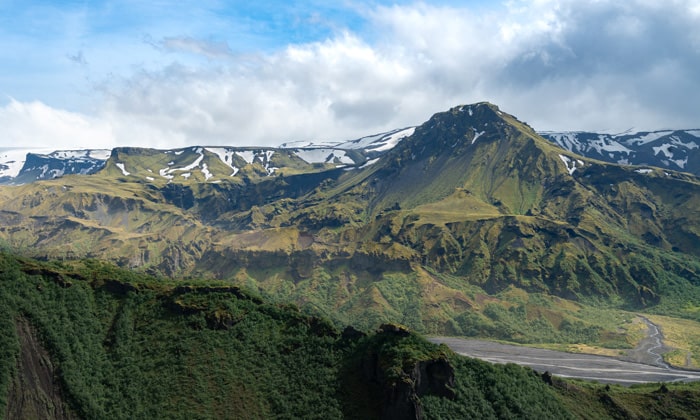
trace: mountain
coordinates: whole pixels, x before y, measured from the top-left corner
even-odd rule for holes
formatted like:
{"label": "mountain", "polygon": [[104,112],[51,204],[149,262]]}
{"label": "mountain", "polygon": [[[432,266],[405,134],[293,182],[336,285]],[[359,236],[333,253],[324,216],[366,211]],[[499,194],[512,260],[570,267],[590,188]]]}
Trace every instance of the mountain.
{"label": "mountain", "polygon": [[605,134],[585,132],[539,132],[543,137],[572,152],[595,159],[626,165],[634,165],[653,166],[691,173],[697,176],[700,175],[700,129],[693,130],[668,130],[648,132],[613,134]]}
{"label": "mountain", "polygon": [[56,178],[69,174],[80,174],[85,175],[94,173],[103,168],[110,155],[110,150],[81,150],[53,151],[49,153],[43,153],[32,149],[28,150],[18,148],[0,150],[0,184],[22,184],[36,181]]}
{"label": "mountain", "polygon": [[47,151],[17,148],[0,150],[0,184],[18,185],[75,174],[86,175],[93,174],[101,170],[108,164],[114,175],[137,176],[144,180],[154,182],[187,179],[191,176],[198,181],[219,182],[236,176],[240,170],[245,169],[239,177],[262,176],[308,172],[317,172],[324,169],[371,164],[385,152],[393,147],[402,139],[413,133],[414,127],[409,127],[345,142],[299,142],[285,143],[277,148],[225,147],[196,147],[165,150],[130,148],[119,148],[112,150]]}
{"label": "mountain", "polygon": [[[360,149],[339,149],[354,162],[343,162],[339,152],[321,153],[322,161],[303,160],[304,145],[288,145],[286,149],[241,150],[230,148],[193,147],[171,151],[131,148],[114,149],[103,169],[89,176],[71,176],[0,189],[0,244],[24,255],[59,260],[86,258],[105,260],[146,273],[176,277],[219,279],[323,314],[337,322],[369,330],[387,322],[400,322],[420,332],[493,337],[520,342],[575,343],[624,348],[633,329],[628,311],[645,311],[700,320],[700,181],[690,174],[670,170],[612,164],[584,157],[559,148],[513,116],[488,103],[458,106],[435,115],[398,143],[397,133],[381,136],[383,146],[366,148],[371,138],[355,143]],[[604,320],[593,315],[601,307],[611,311]]]}
{"label": "mountain", "polygon": [[[277,147],[264,148],[244,147],[199,147],[165,150],[151,150],[150,155],[161,154],[158,171],[148,167],[140,176],[147,180],[163,179],[171,180],[176,176],[188,177],[199,171],[206,181],[218,182],[221,177],[232,176],[244,166],[259,163],[262,167],[254,172],[260,175],[268,176],[279,170],[297,172],[315,171],[321,168],[373,164],[377,158],[413,133],[415,126],[348,141],[340,142],[315,142],[301,141],[284,143]],[[623,165],[650,166],[700,174],[700,130],[662,130],[664,131],[612,134],[581,132],[538,132],[542,137],[571,152],[590,158]],[[16,148],[0,149],[0,184],[17,185],[74,174],[89,175],[101,170],[111,155],[111,150],[62,150],[56,151]],[[225,167],[219,175],[209,172],[212,163],[206,158],[211,154],[217,155]],[[123,173],[132,174],[124,168],[119,170]],[[206,156],[198,162],[199,154]],[[120,168],[123,162],[116,162]]]}

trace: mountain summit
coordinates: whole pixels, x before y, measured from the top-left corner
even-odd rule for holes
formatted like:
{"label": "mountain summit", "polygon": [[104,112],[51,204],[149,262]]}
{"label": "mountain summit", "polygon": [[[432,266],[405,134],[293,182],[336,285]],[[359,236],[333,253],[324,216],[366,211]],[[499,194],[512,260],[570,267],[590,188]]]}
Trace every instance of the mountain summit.
{"label": "mountain summit", "polygon": [[428,121],[416,129],[414,135],[400,144],[386,156],[378,166],[384,169],[377,177],[386,180],[381,196],[405,204],[409,207],[442,199],[460,189],[468,190],[470,194],[487,204],[505,206],[505,212],[524,213],[531,209],[533,194],[538,194],[543,180],[568,171],[558,156],[562,153],[543,140],[528,126],[490,103],[479,104],[458,106],[446,112],[436,114]]}

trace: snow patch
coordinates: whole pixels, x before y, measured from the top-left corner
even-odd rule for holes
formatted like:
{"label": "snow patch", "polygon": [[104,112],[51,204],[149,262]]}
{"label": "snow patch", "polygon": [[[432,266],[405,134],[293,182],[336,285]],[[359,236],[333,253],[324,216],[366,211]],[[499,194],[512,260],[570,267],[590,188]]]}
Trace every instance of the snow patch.
{"label": "snow patch", "polygon": [[369,147],[368,150],[377,152],[386,151],[394,148],[401,140],[414,134],[416,127],[411,127],[404,130],[399,131],[381,139],[382,144],[377,147]]}
{"label": "snow patch", "polygon": [[648,174],[652,172],[653,172],[653,170],[648,168],[642,168],[634,170],[636,171],[634,172],[638,173],[643,174]]}
{"label": "snow patch", "polygon": [[105,161],[110,158],[112,151],[109,149],[98,149],[94,150],[89,150],[88,153],[88,157],[100,160],[105,160]]}
{"label": "snow patch", "polygon": [[[188,171],[197,167],[199,167],[199,166],[202,161],[205,155],[201,154],[200,155],[194,162],[189,165],[184,167],[178,170],[184,171]],[[200,151],[202,150],[200,149],[199,149]]]}
{"label": "snow patch", "polygon": [[206,150],[218,156],[218,157],[224,164],[233,169],[233,174],[230,176],[234,176],[239,170],[233,164],[233,156],[236,152],[234,150],[227,148],[206,148]]}
{"label": "snow patch", "polygon": [[[199,167],[202,162],[204,155],[201,148],[194,149],[199,155],[192,163],[184,167],[164,168],[159,171],[159,175],[167,179],[173,179],[173,173],[178,172],[188,172],[194,169]],[[172,162],[167,165],[171,166],[175,163]],[[186,179],[192,174],[190,174],[185,177]]]}
{"label": "snow patch", "polygon": [[670,161],[674,163],[677,165],[682,169],[684,169],[688,161],[688,160],[687,156],[685,159],[672,160]]}
{"label": "snow patch", "polygon": [[485,134],[485,131],[477,132],[475,128],[474,130],[475,134],[474,133],[474,137],[472,140],[471,144],[474,144],[478,139],[480,137],[484,134]]}
{"label": "snow patch", "polygon": [[209,179],[213,177],[213,176],[209,170],[208,171],[208,167],[206,163],[203,163],[202,166],[201,171],[204,175],[206,180],[208,181]]}
{"label": "snow patch", "polygon": [[302,149],[293,151],[297,156],[306,162],[311,164],[316,163],[336,163],[336,159],[339,163],[350,164],[354,164],[354,161],[348,156],[344,150],[330,149]]}
{"label": "snow patch", "polygon": [[566,167],[569,174],[569,175],[573,175],[577,168],[577,163],[579,162],[584,163],[580,161],[575,161],[572,159],[566,156],[559,154],[560,159],[563,161]]}
{"label": "snow patch", "polygon": [[256,157],[254,152],[252,151],[236,151],[235,154],[244,159],[245,163],[252,164],[255,158]]}
{"label": "snow patch", "polygon": [[0,149],[0,177],[8,176],[14,178],[19,174],[26,160],[26,154],[33,150],[14,148],[11,149]]}
{"label": "snow patch", "polygon": [[169,168],[159,169],[159,175],[164,178],[171,180],[174,178],[170,173],[170,169]]}
{"label": "snow patch", "polygon": [[364,168],[372,165],[378,162],[380,158],[373,158],[375,159],[371,159],[364,163],[360,168]]}
{"label": "snow patch", "polygon": [[669,130],[667,131],[660,131],[647,133],[643,135],[626,140],[626,143],[641,146],[659,139],[660,138],[668,135],[674,132]]}
{"label": "snow patch", "polygon": [[149,181],[153,181],[156,179],[152,178],[154,177],[146,176],[146,179]]}
{"label": "snow patch", "polygon": [[576,133],[546,133],[546,135],[553,139],[555,143],[559,144],[559,145],[567,150],[572,151],[580,150],[581,144],[578,138]]}
{"label": "snow patch", "polygon": [[688,143],[683,142],[678,136],[671,136],[670,138],[672,146],[673,145],[680,146],[691,150],[695,149],[699,147],[698,144],[693,141],[691,141]]}
{"label": "snow patch", "polygon": [[652,147],[653,151],[654,151],[654,155],[657,155],[662,152],[665,157],[670,159],[673,158],[673,154],[669,149],[674,145],[670,143],[667,143],[657,147]]}
{"label": "snow patch", "polygon": [[116,166],[120,169],[124,176],[129,176],[130,174],[130,173],[126,171],[124,163],[115,163]]}

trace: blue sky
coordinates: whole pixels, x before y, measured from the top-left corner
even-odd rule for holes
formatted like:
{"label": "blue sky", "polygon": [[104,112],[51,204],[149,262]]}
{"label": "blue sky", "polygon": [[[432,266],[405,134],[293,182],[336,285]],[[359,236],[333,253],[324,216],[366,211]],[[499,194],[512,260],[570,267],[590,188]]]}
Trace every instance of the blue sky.
{"label": "blue sky", "polygon": [[462,103],[489,100],[541,130],[639,130],[700,127],[700,3],[696,0],[577,1],[573,0],[443,1],[428,2],[351,0],[327,2],[180,0],[22,1],[0,0],[0,146],[25,145],[71,147],[134,145],[173,147],[196,144],[272,145],[295,140],[341,140],[423,122],[434,113]]}

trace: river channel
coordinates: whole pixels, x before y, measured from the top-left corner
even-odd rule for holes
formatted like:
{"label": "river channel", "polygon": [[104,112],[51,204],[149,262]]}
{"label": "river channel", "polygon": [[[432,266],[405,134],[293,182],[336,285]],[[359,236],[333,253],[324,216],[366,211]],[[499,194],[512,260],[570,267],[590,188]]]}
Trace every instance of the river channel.
{"label": "river channel", "polygon": [[648,327],[647,337],[642,340],[636,348],[628,352],[625,359],[578,353],[571,353],[484,341],[451,337],[430,337],[429,341],[445,344],[457,353],[495,363],[513,363],[529,367],[541,373],[546,371],[558,376],[583,379],[605,383],[613,383],[625,385],[653,382],[684,382],[700,380],[700,371],[678,369],[670,367],[663,359],[662,355],[665,348],[662,335],[658,327],[645,318],[641,317]]}

